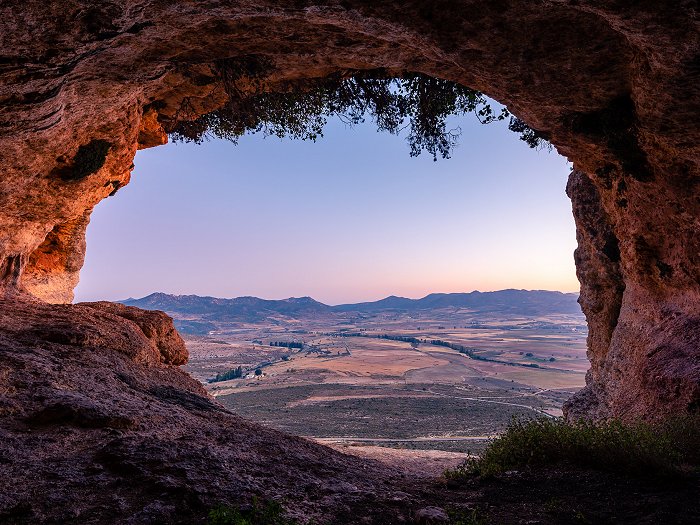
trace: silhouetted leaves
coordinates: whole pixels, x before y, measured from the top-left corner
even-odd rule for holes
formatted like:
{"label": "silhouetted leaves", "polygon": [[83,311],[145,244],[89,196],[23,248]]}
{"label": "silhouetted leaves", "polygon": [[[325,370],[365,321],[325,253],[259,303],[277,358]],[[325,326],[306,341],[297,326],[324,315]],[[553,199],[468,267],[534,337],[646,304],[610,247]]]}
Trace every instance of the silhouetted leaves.
{"label": "silhouetted leaves", "polygon": [[508,126],[509,130],[520,134],[520,139],[528,144],[529,147],[537,149],[542,148],[546,148],[551,149],[551,145],[543,135],[532,129],[523,121],[516,117],[511,117]]}
{"label": "silhouetted leaves", "polygon": [[[329,117],[336,116],[349,125],[360,124],[369,116],[380,131],[396,134],[408,129],[407,139],[411,156],[419,156],[424,150],[434,158],[449,158],[462,131],[458,128],[449,130],[447,120],[451,115],[474,113],[483,124],[504,120],[510,116],[507,109],[494,110],[483,93],[455,83],[415,73],[405,73],[399,77],[391,77],[384,70],[356,71],[319,80],[306,80],[265,86],[264,81],[270,66],[260,59],[245,57],[217,62],[218,75],[228,96],[228,101],[222,108],[194,119],[188,119],[187,100],[183,105],[179,117],[167,127],[173,140],[200,143],[208,137],[226,139],[235,143],[245,133],[254,133],[314,141],[323,136],[323,129]],[[521,138],[532,147],[540,147],[545,139],[516,118],[511,118],[508,128],[521,134]]]}

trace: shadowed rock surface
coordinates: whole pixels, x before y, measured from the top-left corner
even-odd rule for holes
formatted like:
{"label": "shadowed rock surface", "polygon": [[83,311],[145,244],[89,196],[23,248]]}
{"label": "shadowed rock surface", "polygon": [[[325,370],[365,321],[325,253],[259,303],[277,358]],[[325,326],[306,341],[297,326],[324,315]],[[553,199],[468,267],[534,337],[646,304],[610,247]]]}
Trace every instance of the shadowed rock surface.
{"label": "shadowed rock surface", "polygon": [[177,332],[170,317],[162,312],[145,310],[116,303],[103,302],[81,303],[79,305],[126,319],[135,323],[155,347],[160,363],[174,365],[182,365],[188,362],[188,351],[183,340]]}

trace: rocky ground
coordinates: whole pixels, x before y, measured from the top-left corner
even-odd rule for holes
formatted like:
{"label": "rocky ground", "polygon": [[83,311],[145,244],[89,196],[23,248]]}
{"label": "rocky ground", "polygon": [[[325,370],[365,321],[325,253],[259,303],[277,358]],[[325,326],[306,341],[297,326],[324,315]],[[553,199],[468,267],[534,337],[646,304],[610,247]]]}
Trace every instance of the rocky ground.
{"label": "rocky ground", "polygon": [[[591,368],[587,386],[564,407],[570,417],[653,419],[667,413],[697,413],[700,402],[700,201],[696,198],[700,171],[700,129],[698,125],[700,28],[696,1],[550,0],[378,1],[356,0],[197,0],[96,2],[92,0],[3,0],[0,14],[0,81],[0,289],[27,290],[50,302],[71,302],[85,255],[85,232],[93,207],[129,182],[136,150],[163,144],[178,122],[190,121],[224,106],[231,90],[248,96],[266,91],[288,92],[289,87],[377,68],[392,75],[419,73],[469,86],[497,99],[574,164],[568,188],[576,221],[578,248],[574,257],[581,286],[580,303],[588,321]],[[240,71],[226,82],[221,64],[240,64]]]}
{"label": "rocky ground", "polygon": [[243,506],[254,496],[279,501],[290,514],[302,522],[331,523],[440,523],[446,511],[483,516],[490,523],[600,523],[606,520],[627,523],[690,523],[700,518],[696,481],[677,486],[642,483],[590,472],[560,471],[516,473],[488,481],[474,479],[461,486],[451,486],[442,478],[418,475],[407,458],[389,465],[371,459],[352,456],[315,443],[256,425],[233,415],[206,395],[200,384],[174,364],[186,360],[186,349],[167,316],[112,304],[50,305],[22,296],[0,298],[0,523],[205,523],[208,510],[217,505]]}
{"label": "rocky ground", "polygon": [[356,444],[323,443],[323,439],[318,441],[342,453],[378,461],[387,467],[395,469],[399,474],[407,475],[416,479],[421,478],[440,478],[446,470],[456,468],[471,456],[465,453],[436,450],[419,450],[401,449],[370,445]]}

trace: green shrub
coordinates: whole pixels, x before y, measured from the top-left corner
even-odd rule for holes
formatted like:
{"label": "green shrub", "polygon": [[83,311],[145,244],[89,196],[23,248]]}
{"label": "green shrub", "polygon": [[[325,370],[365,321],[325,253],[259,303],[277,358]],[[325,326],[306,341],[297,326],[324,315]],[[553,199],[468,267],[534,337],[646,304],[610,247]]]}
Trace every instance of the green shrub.
{"label": "green shrub", "polygon": [[455,469],[444,473],[448,479],[458,481],[473,475],[490,476],[516,469],[566,464],[635,476],[650,477],[679,476],[698,469],[700,449],[700,418],[689,416],[654,425],[644,423],[626,424],[616,421],[601,423],[584,422],[568,423],[561,419],[547,418],[525,421],[513,420],[504,433],[493,441],[478,458],[469,460]]}
{"label": "green shrub", "polygon": [[222,505],[216,507],[209,512],[208,521],[208,525],[297,525],[296,521],[283,516],[283,510],[280,504],[274,501],[268,501],[262,505],[255,496],[249,509],[240,509],[228,506]]}
{"label": "green shrub", "polygon": [[694,415],[694,416],[678,417],[671,418],[656,426],[662,434],[668,437],[671,442],[681,455],[682,462],[688,467],[694,468],[697,471],[700,467],[700,415]]}
{"label": "green shrub", "polygon": [[448,514],[450,519],[449,524],[452,525],[487,525],[488,521],[484,515],[477,509],[474,509],[470,511],[450,511]]}

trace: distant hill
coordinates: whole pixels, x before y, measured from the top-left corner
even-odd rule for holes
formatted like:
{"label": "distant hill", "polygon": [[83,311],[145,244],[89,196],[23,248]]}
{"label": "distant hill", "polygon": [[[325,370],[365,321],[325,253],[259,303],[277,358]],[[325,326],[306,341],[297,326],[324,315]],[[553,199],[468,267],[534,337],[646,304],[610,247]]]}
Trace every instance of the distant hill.
{"label": "distant hill", "polygon": [[393,296],[374,302],[340,305],[332,308],[337,311],[343,311],[374,312],[384,310],[403,310],[407,311],[446,308],[465,308],[480,312],[490,312],[509,313],[527,315],[540,315],[556,313],[564,313],[569,314],[582,313],[577,301],[579,294],[537,290],[532,291],[526,290],[507,289],[493,292],[447,293],[434,293],[420,299],[410,299]]}
{"label": "distant hill", "polygon": [[266,300],[254,297],[242,297],[231,299],[226,299],[193,295],[173,295],[162,293],[154,293],[140,299],[131,298],[120,302],[126,305],[152,310],[160,310],[171,313],[194,315],[210,321],[221,321],[254,322],[267,318],[281,315],[288,317],[301,317],[307,315],[316,315],[330,312],[332,308],[309,297],[291,298],[280,300]]}
{"label": "distant hill", "polygon": [[242,297],[229,299],[192,295],[173,295],[162,293],[155,293],[139,299],[129,298],[121,303],[146,309],[155,309],[186,317],[196,317],[199,322],[189,321],[178,321],[179,327],[185,331],[205,331],[209,329],[208,321],[229,322],[256,322],[275,317],[301,318],[309,316],[349,312],[412,311],[451,308],[463,308],[482,313],[506,313],[518,315],[581,314],[581,309],[577,302],[578,294],[539,290],[535,291],[509,289],[495,292],[437,293],[418,299],[412,299],[394,296],[372,302],[331,306],[319,302],[309,297],[291,298],[280,300],[267,300],[254,297]]}

